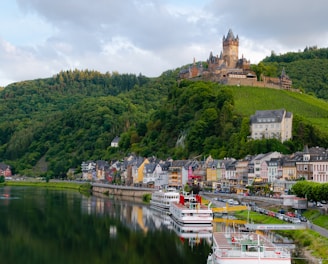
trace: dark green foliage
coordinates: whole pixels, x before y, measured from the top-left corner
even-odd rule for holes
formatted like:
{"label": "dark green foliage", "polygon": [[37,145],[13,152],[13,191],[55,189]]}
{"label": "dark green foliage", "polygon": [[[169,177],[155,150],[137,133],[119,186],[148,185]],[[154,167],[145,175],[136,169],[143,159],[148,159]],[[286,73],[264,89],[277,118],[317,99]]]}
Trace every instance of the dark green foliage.
{"label": "dark green foliage", "polygon": [[[183,158],[203,153],[204,145],[207,138],[213,139],[208,141],[207,150],[209,154],[215,148],[221,146],[220,138],[223,134],[225,128],[228,128],[231,121],[233,106],[233,99],[231,93],[220,88],[219,85],[212,83],[183,81],[169,89],[169,100],[161,108],[152,115],[151,120],[148,124],[148,131],[141,143],[143,150],[152,154],[157,153],[162,153],[165,155],[171,155],[177,158]],[[178,140],[180,143],[180,151],[176,151],[175,147]],[[211,146],[212,141],[217,143]]]}
{"label": "dark green foliage", "polygon": [[320,183],[309,181],[301,180],[299,181],[293,185],[292,190],[293,194],[297,195],[298,197],[307,198],[308,200],[312,200],[316,202],[318,201],[322,201],[323,200],[328,201],[328,184],[326,183]]}
{"label": "dark green foliage", "polygon": [[[110,143],[114,137],[136,126],[141,134],[145,134],[145,125],[152,110],[162,102],[158,98],[166,98],[166,90],[159,87],[156,82],[141,75],[137,76],[130,74],[102,74],[92,71],[75,71],[60,72],[53,78],[11,84],[0,92],[0,150],[1,158],[9,162],[18,173],[34,176],[47,172],[48,177],[65,177],[69,167],[79,167],[82,161],[92,159],[111,159],[109,154],[116,155],[115,151],[110,151]],[[38,164],[42,159],[46,161],[44,165]],[[35,167],[41,167],[38,171]]]}
{"label": "dark green foliage", "polygon": [[296,114],[293,120],[293,140],[294,144],[299,146],[300,147],[305,145],[318,146],[327,146],[328,142],[328,139],[325,133],[323,132],[317,127],[313,125],[308,121],[307,121],[303,118],[297,115]]}
{"label": "dark green foliage", "polygon": [[151,194],[144,194],[142,197],[143,202],[148,203],[150,202],[151,198]]}
{"label": "dark green foliage", "polygon": [[289,52],[279,56],[273,53],[272,53],[270,57],[266,57],[261,63],[253,68],[257,72],[261,70],[261,65],[265,68],[272,67],[277,69],[275,76],[279,76],[283,67],[286,69],[287,73],[293,82],[293,87],[302,89],[307,93],[312,94],[320,98],[328,99],[328,74],[326,69],[328,68],[328,48],[319,49],[316,47],[306,47],[303,52]]}
{"label": "dark green foliage", "polygon": [[[268,107],[268,102],[262,99],[268,94],[251,90],[250,87],[225,87],[215,83],[207,82],[175,81],[179,70],[165,71],[160,77],[151,79],[141,75],[109,73],[103,74],[93,71],[68,71],[62,72],[52,78],[16,83],[10,85],[0,92],[0,159],[11,165],[15,173],[49,178],[65,178],[68,169],[73,167],[79,169],[82,161],[121,159],[127,154],[133,152],[142,156],[155,156],[161,158],[187,159],[191,157],[212,155],[213,158],[235,157],[241,158],[247,155],[275,151],[286,153],[302,150],[304,145],[328,147],[326,132],[317,125],[326,120],[327,104],[323,101],[314,109],[312,98],[298,93],[288,94],[284,91],[274,90],[275,94],[270,95],[270,104],[275,100],[274,108],[284,108],[287,100],[289,106],[299,105],[301,100],[302,107],[294,108],[302,111],[302,118],[294,110],[293,139],[283,144],[276,140],[249,140],[249,116],[257,109],[263,109],[263,104]],[[275,61],[273,66],[261,64],[258,72],[273,76],[273,71],[282,67]],[[115,136],[120,136],[119,148],[110,148],[110,144]],[[316,124],[311,123],[309,118],[303,117],[309,115],[312,110],[317,112]],[[249,97],[256,97],[254,101]]]}

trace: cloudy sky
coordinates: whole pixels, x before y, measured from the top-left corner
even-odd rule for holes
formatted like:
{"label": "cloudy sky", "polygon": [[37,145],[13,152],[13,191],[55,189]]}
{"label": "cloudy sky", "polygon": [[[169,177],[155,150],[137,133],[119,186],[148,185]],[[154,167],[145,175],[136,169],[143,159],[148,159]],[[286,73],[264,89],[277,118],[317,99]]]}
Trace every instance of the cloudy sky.
{"label": "cloudy sky", "polygon": [[211,50],[215,56],[222,51],[222,38],[230,29],[240,38],[239,57],[243,56],[253,63],[257,63],[273,51],[278,54],[293,51],[303,50],[307,46],[328,47],[328,24],[327,20],[328,0],[322,0],[276,0],[272,1],[254,0],[119,0],[1,0],[0,19],[0,86],[4,86],[12,82],[50,77],[62,70],[75,69],[97,70],[103,73],[117,71],[121,73],[141,73],[149,77],[159,76],[163,71],[174,69],[197,60],[206,60]]}

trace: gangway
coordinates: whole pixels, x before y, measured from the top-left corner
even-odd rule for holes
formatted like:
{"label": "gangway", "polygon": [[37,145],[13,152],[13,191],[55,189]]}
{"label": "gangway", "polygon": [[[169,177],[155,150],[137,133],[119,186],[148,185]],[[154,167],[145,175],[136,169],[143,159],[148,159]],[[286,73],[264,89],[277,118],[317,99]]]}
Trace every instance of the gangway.
{"label": "gangway", "polygon": [[295,230],[306,229],[306,225],[302,224],[245,224],[245,227],[249,229],[250,230]]}
{"label": "gangway", "polygon": [[237,211],[249,210],[249,208],[250,207],[241,205],[239,206],[229,206],[228,204],[224,207],[222,207],[212,208],[212,212],[215,213],[226,213],[230,212]]}

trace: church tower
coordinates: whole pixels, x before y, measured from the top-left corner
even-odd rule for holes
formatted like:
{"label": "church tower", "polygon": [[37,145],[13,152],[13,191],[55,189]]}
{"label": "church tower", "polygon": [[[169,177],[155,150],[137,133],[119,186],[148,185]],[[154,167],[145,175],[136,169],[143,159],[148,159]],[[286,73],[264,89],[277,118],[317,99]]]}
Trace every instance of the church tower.
{"label": "church tower", "polygon": [[227,68],[236,68],[238,60],[238,56],[239,40],[238,36],[235,37],[231,29],[229,29],[229,31],[226,37],[224,35],[223,38],[223,60],[225,61]]}

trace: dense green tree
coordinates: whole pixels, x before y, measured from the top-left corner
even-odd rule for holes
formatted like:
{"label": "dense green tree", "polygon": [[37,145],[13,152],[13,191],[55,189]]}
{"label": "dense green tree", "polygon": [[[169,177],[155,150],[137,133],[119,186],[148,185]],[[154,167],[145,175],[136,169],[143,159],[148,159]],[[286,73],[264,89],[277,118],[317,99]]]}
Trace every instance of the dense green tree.
{"label": "dense green tree", "polygon": [[[227,156],[241,158],[247,155],[275,151],[290,153],[302,149],[304,145],[328,147],[328,138],[324,130],[305,117],[294,111],[293,139],[282,144],[276,140],[249,140],[249,116],[235,106],[235,94],[227,87],[211,82],[183,80],[176,81],[180,69],[166,71],[157,78],[148,78],[142,75],[111,73],[102,74],[96,71],[84,70],[73,70],[63,71],[51,78],[20,82],[11,84],[0,91],[0,158],[12,166],[15,172],[33,176],[42,175],[52,177],[64,177],[69,167],[78,167],[83,160],[121,158],[128,153],[134,152],[144,156],[152,155],[162,158],[172,157],[180,159],[198,155],[211,155],[215,158],[223,158]],[[321,70],[326,68],[326,50],[308,48],[301,54],[289,54],[284,58],[272,53],[271,58],[253,66],[258,75],[279,76],[282,68],[286,68],[295,85],[299,85],[308,93],[312,93],[323,98],[328,98],[326,88],[328,75]],[[320,103],[316,111],[320,120],[326,120],[325,105]],[[110,148],[110,143],[115,136],[120,136],[119,148]],[[308,96],[301,104],[310,111],[314,111],[307,104]],[[243,109],[259,107],[255,100],[249,100],[254,104]],[[288,103],[299,99],[295,92]],[[278,91],[280,98],[284,96],[284,91]],[[287,107],[276,102],[277,107]],[[248,93],[243,100],[249,101]],[[258,100],[264,100],[260,95]]]}
{"label": "dense green tree", "polygon": [[307,198],[308,200],[312,200],[316,202],[324,200],[328,201],[328,183],[320,183],[309,181],[301,180],[294,184],[292,188],[292,192],[299,197]]}

